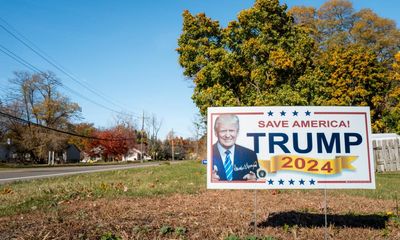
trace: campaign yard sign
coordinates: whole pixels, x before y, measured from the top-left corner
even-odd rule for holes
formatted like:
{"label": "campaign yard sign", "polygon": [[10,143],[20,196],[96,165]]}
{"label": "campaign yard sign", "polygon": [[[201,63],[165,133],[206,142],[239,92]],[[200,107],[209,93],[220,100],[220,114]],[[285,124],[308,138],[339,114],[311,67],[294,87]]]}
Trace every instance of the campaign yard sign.
{"label": "campaign yard sign", "polygon": [[207,187],[211,189],[354,189],[375,189],[374,163],[372,151],[370,113],[369,107],[288,107],[272,106],[270,107],[214,107],[208,108],[208,136]]}

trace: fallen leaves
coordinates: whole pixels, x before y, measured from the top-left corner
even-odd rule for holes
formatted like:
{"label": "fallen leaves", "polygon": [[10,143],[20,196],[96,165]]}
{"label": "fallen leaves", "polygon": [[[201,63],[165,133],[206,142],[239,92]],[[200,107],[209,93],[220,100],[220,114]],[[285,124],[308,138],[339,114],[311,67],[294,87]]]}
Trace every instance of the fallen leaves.
{"label": "fallen leaves", "polygon": [[2,189],[1,193],[5,195],[8,194],[13,194],[13,190],[9,187],[6,187]]}
{"label": "fallen leaves", "polygon": [[[210,190],[195,194],[175,194],[171,196],[143,197],[138,198],[124,197],[112,200],[106,198],[94,200],[77,200],[70,204],[64,204],[47,212],[40,209],[23,215],[0,218],[0,239],[8,239],[12,236],[22,239],[34,236],[38,239],[48,238],[73,239],[82,236],[89,239],[98,239],[104,232],[109,230],[125,239],[178,239],[182,236],[187,239],[223,239],[232,234],[242,238],[253,234],[254,228],[251,224],[254,220],[254,199],[251,191],[239,190]],[[257,230],[259,236],[272,236],[278,239],[291,239],[295,236],[299,239],[319,239],[324,233],[324,228],[319,225],[311,227],[290,224],[298,218],[314,222],[313,217],[323,214],[318,208],[319,204],[324,198],[323,192],[315,191],[306,192],[288,191],[259,191],[257,197],[257,222],[259,226]],[[352,218],[357,219],[357,215],[367,215],[376,214],[386,218],[387,212],[393,205],[392,201],[377,200],[343,195],[328,196],[328,204],[331,214],[348,216],[350,212],[356,213]],[[368,238],[379,239],[383,231],[387,239],[395,239],[400,233],[400,228],[394,218],[390,218],[386,228],[344,227],[330,225],[328,232],[333,239],[347,239],[348,235],[355,239],[363,240]],[[129,191],[123,182],[107,183],[108,188],[118,189],[122,191]],[[270,226],[272,219],[279,217],[278,226]],[[165,234],[160,234],[161,228],[169,226]],[[52,229],[50,234],[41,230],[46,226],[46,229]],[[155,183],[149,184],[155,186]]]}

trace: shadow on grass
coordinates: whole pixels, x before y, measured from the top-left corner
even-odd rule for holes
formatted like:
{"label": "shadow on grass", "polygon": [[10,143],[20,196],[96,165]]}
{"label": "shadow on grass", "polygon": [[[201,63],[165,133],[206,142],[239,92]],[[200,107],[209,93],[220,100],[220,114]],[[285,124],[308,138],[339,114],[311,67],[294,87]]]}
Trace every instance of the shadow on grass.
{"label": "shadow on grass", "polygon": [[[268,218],[261,222],[256,225],[261,228],[266,227],[280,227],[287,226],[291,227],[296,225],[300,227],[310,228],[315,227],[325,227],[325,214],[307,213],[291,211],[289,212],[282,212],[274,213],[270,214]],[[334,225],[335,227],[354,228],[363,228],[384,229],[385,225],[388,220],[388,217],[374,214],[370,215],[360,215],[348,214],[344,215],[332,214],[328,214],[327,219],[328,225]]]}

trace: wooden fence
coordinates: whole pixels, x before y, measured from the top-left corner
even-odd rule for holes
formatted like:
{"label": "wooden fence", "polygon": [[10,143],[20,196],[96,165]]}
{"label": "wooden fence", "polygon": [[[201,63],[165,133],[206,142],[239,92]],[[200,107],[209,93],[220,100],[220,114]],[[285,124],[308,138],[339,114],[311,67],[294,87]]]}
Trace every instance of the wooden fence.
{"label": "wooden fence", "polygon": [[373,151],[375,162],[376,171],[380,172],[395,171],[400,171],[400,136],[395,138],[387,139],[373,139]]}

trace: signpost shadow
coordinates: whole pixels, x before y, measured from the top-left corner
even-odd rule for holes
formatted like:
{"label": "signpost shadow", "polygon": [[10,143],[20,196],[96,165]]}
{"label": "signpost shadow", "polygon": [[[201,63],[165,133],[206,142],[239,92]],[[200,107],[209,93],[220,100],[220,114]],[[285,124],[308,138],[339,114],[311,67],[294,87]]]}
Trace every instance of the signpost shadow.
{"label": "signpost shadow", "polygon": [[[325,227],[325,214],[313,213],[308,213],[293,211],[287,212],[279,212],[270,214],[268,218],[258,223],[258,228],[273,227],[282,227],[286,225],[290,227],[297,225],[299,227],[309,228],[318,227]],[[387,221],[388,221],[388,217],[375,214],[365,215],[343,214],[345,215],[335,214],[328,214],[328,225],[334,225],[335,227],[352,228],[363,228],[384,229]]]}

